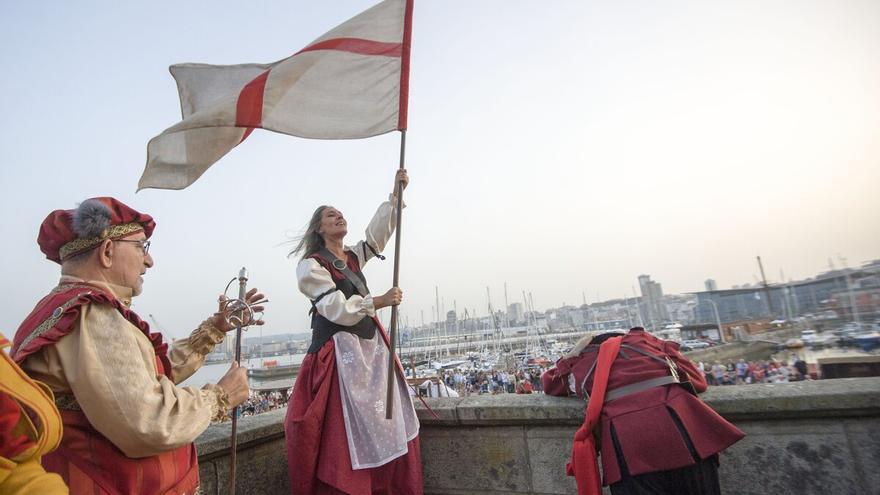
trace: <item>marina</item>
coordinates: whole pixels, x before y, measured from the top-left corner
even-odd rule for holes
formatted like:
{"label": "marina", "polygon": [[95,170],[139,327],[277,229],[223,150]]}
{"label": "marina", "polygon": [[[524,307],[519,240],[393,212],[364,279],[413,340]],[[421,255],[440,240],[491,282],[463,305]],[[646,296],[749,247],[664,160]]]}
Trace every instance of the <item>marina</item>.
{"label": "marina", "polygon": [[[553,365],[582,336],[612,331],[625,332],[624,328],[585,331],[573,328],[553,330],[529,326],[446,335],[430,335],[410,339],[397,350],[408,378],[417,379],[420,383],[425,379],[436,378],[448,372],[541,370]],[[759,337],[777,343],[777,351],[767,353],[762,359],[791,364],[797,360],[805,360],[810,376],[815,379],[848,376],[878,376],[880,335],[873,326],[862,325],[857,328],[850,324],[819,331],[808,329],[798,331],[791,326]],[[270,390],[292,387],[306,354],[300,353],[289,353],[267,357],[253,357],[242,361],[242,366],[247,368],[249,383],[254,390]],[[226,362],[207,363],[183,384],[187,386],[201,386],[207,383],[215,383],[229,369],[230,363]],[[665,328],[653,333],[660,338],[681,341],[680,332],[672,328]],[[729,347],[734,355],[724,359],[736,362],[741,356],[735,356],[738,343]],[[727,346],[715,345],[714,349],[722,349]]]}

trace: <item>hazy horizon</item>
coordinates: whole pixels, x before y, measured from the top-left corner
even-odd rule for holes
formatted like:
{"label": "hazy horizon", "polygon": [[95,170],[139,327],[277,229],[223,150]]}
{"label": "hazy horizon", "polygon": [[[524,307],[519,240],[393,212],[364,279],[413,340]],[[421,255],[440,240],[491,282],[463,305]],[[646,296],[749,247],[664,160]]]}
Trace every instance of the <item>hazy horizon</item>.
{"label": "hazy horizon", "polygon": [[[869,0],[628,2],[528,1],[437,2],[415,0],[406,162],[412,181],[406,192],[401,265],[402,313],[414,325],[430,318],[437,285],[445,308],[487,313],[486,286],[497,309],[503,306],[505,281],[511,303],[532,292],[536,309],[633,296],[639,274],[649,274],[669,294],[699,291],[710,277],[722,288],[756,282],[760,254],[769,281],[810,278],[847,259],[850,268],[880,256],[880,2]],[[151,251],[156,261],[133,308],[143,317],[153,314],[170,337],[183,337],[214,309],[217,295],[242,265],[250,268],[251,282],[269,295],[264,334],[307,331],[309,302],[298,290],[288,240],[304,227],[316,205],[331,204],[342,210],[350,222],[347,243],[355,244],[376,208],[389,194],[398,158],[399,133],[353,141],[305,140],[258,130],[185,191],[134,190],[145,163],[147,141],[180,119],[179,99],[167,66],[185,61],[224,64],[276,61],[291,54],[331,28],[375,3],[371,0],[297,1],[248,5],[223,1],[209,3],[19,2],[0,5],[2,59],[8,75],[0,83],[8,113],[0,137],[4,250],[11,260],[2,267],[4,309],[0,329],[10,337],[38,299],[58,281],[59,267],[43,258],[35,241],[40,222],[52,209],[71,208],[89,196],[112,195],[158,220]],[[385,292],[391,283],[393,242],[386,261],[373,261],[364,269],[373,293]]]}

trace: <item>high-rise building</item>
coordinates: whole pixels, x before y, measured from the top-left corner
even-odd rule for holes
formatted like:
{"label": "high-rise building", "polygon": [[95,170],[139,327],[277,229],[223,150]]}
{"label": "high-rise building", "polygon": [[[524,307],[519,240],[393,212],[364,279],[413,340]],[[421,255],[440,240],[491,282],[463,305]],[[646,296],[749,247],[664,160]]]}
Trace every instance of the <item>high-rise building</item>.
{"label": "high-rise building", "polygon": [[456,329],[456,324],[457,316],[455,310],[451,310],[446,312],[446,320],[445,325],[447,332],[454,332]]}
{"label": "high-rise building", "polygon": [[507,315],[508,321],[512,322],[511,323],[524,321],[524,304],[517,302],[508,305]]}
{"label": "high-rise building", "polygon": [[714,291],[718,290],[716,281],[713,279],[706,279],[704,283],[706,292],[707,291]]}
{"label": "high-rise building", "polygon": [[649,275],[642,274],[638,277],[642,298],[641,310],[646,324],[655,329],[659,327],[664,321],[668,320],[668,313],[663,302],[663,294],[661,284],[651,280]]}

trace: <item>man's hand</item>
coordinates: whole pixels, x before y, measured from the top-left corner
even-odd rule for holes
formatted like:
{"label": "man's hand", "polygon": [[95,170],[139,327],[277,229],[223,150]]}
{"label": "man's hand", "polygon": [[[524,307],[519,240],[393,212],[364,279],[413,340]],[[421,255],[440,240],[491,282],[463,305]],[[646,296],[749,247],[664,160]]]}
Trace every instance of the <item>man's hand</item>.
{"label": "man's hand", "polygon": [[408,175],[406,169],[401,169],[399,168],[396,173],[393,192],[391,193],[396,196],[397,190],[397,185],[400,181],[401,185],[401,190],[403,190],[407,187],[409,180]]}
{"label": "man's hand", "polygon": [[[263,319],[255,319],[251,322],[251,314],[246,311],[227,304],[228,299],[225,295],[221,295],[218,300],[219,304],[218,311],[211,318],[211,323],[218,329],[225,332],[231,331],[236,327],[229,322],[230,316],[236,316],[243,321],[242,326],[255,325],[264,325]],[[245,300],[254,312],[254,318],[257,318],[256,313],[262,313],[265,307],[261,305],[254,305],[266,302],[264,294],[258,292],[258,288],[252,288],[246,293]]]}
{"label": "man's hand", "polygon": [[245,401],[249,395],[249,390],[246,369],[241,367],[234,360],[229,370],[220,380],[217,384],[225,391],[229,398],[230,406],[234,407]]}
{"label": "man's hand", "polygon": [[383,295],[373,297],[373,301],[374,309],[378,310],[378,309],[389,306],[393,306],[401,304],[402,300],[402,293],[401,289],[397,287],[394,287],[390,289]]}

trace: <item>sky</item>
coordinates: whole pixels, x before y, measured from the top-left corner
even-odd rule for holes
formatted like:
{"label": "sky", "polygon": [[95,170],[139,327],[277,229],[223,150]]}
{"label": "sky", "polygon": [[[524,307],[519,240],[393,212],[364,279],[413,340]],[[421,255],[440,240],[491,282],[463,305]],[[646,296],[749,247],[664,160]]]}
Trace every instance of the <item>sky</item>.
{"label": "sky", "polygon": [[[432,320],[436,286],[443,308],[487,314],[487,286],[495,308],[503,307],[505,282],[510,304],[531,292],[536,309],[631,296],[639,274],[649,274],[668,293],[699,291],[708,277],[724,288],[755,281],[760,254],[770,281],[807,278],[845,261],[850,267],[880,257],[880,6],[876,0],[709,0],[602,2],[578,0],[415,0],[406,161],[412,182],[405,194],[401,256],[402,318],[413,325]],[[135,190],[145,162],[147,141],[180,119],[179,99],[167,66],[184,62],[223,64],[276,61],[295,52],[331,28],[372,5],[372,0],[158,2],[3,2],[0,6],[0,85],[5,113],[0,134],[0,170],[3,248],[0,330],[11,336],[38,299],[56,284],[60,268],[42,256],[35,241],[40,222],[52,209],[71,208],[87,197],[110,195],[157,218],[151,253],[156,261],[133,308],[169,337],[184,337],[215,309],[217,296],[243,265],[250,270],[251,283],[269,295],[264,334],[308,331],[308,300],[298,292],[289,240],[302,230],[316,206],[329,203],[343,211],[349,222],[348,244],[354,244],[393,184],[400,142],[397,132],[365,140],[317,142],[258,130],[185,191]],[[386,261],[372,261],[364,270],[374,294],[391,287],[393,242]]]}

